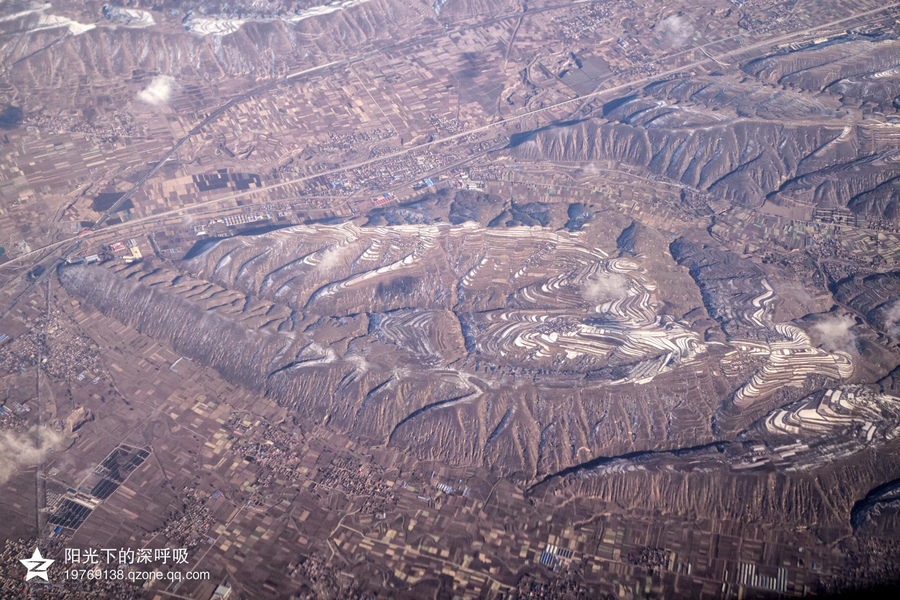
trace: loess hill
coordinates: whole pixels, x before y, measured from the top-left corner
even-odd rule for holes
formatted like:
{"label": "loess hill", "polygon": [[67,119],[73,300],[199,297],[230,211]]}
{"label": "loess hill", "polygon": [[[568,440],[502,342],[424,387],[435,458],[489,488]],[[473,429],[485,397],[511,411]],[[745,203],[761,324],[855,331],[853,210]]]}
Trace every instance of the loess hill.
{"label": "loess hill", "polygon": [[[481,210],[487,215],[535,214],[562,223],[559,207],[505,205],[490,196],[459,193],[376,213],[365,226],[310,224],[263,234],[202,243],[191,257],[177,264],[111,263],[62,267],[59,276],[69,293],[245,387],[267,395],[305,419],[327,423],[369,443],[403,448],[422,458],[490,468],[521,480],[537,495],[594,495],[627,503],[650,497],[658,509],[738,516],[764,505],[786,518],[804,520],[817,513],[839,520],[887,474],[874,467],[844,471],[866,454],[891,445],[900,433],[900,399],[860,382],[855,368],[863,358],[858,351],[826,344],[812,321],[834,319],[829,312],[794,321],[775,318],[786,281],[699,234],[673,240],[625,221],[620,231],[600,228],[609,215],[594,215],[577,231],[489,219],[493,227],[460,216]],[[823,469],[844,481],[838,490],[824,494],[812,481]],[[740,497],[757,499],[748,507]]]}

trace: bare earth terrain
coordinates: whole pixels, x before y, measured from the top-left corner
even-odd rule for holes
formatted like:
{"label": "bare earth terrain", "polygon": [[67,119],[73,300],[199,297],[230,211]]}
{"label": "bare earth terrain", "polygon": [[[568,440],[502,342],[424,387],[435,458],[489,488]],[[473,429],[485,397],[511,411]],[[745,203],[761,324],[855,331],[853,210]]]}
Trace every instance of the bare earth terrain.
{"label": "bare earth terrain", "polygon": [[[0,11],[0,596],[12,598],[490,598],[762,598],[897,593],[900,583],[900,4],[870,1],[446,0],[21,1],[3,0]],[[51,560],[48,581],[24,578],[35,545]]]}

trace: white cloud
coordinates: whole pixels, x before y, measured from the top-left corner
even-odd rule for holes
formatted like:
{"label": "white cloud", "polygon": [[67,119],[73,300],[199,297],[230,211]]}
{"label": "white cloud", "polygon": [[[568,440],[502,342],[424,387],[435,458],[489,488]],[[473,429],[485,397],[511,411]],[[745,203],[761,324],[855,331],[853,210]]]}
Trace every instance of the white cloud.
{"label": "white cloud", "polygon": [[855,345],[856,335],[850,330],[856,325],[855,320],[847,316],[835,315],[830,315],[813,325],[812,330],[820,340],[820,343],[826,350],[833,351],[852,349]]}
{"label": "white cloud", "polygon": [[682,45],[691,38],[694,32],[693,26],[684,18],[676,15],[673,15],[662,20],[657,26],[657,32],[662,35],[664,44],[670,47],[678,47]]}
{"label": "white cloud", "polygon": [[138,98],[144,102],[156,106],[163,105],[167,103],[170,97],[174,79],[168,76],[161,75],[154,77],[150,84],[138,94]]}
{"label": "white cloud", "polygon": [[896,339],[900,339],[900,300],[896,300],[885,312],[885,328],[889,336]]}
{"label": "white cloud", "polygon": [[582,296],[586,302],[597,303],[624,298],[628,295],[628,278],[623,275],[615,273],[599,273],[586,280],[582,286]]}
{"label": "white cloud", "polygon": [[11,431],[6,431],[0,434],[0,483],[4,483],[18,471],[23,468],[37,464],[48,450],[62,441],[62,435],[48,428],[35,426],[23,433]]}
{"label": "white cloud", "polygon": [[318,268],[323,269],[331,269],[342,265],[342,257],[344,253],[345,247],[335,245],[325,249],[319,254],[318,261]]}

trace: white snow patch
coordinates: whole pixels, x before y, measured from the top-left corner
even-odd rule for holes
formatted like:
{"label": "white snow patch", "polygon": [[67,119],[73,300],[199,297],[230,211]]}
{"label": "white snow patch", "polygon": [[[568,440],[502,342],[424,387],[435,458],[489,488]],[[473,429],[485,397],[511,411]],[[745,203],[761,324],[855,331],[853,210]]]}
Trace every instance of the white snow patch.
{"label": "white snow patch", "polygon": [[0,17],[0,22],[6,22],[11,21],[33,14],[39,13],[52,7],[49,3],[42,6],[29,9],[8,15]]}
{"label": "white snow patch", "polygon": [[294,23],[313,17],[321,16],[327,14],[350,8],[357,5],[367,2],[369,0],[347,0],[343,2],[338,2],[322,6],[312,7],[303,11],[292,17],[284,19],[289,22]]}
{"label": "white snow patch", "polygon": [[[185,28],[193,33],[200,35],[226,36],[239,30],[243,24],[254,19],[246,19],[203,17],[190,16],[184,23]],[[290,16],[276,18],[269,18],[255,19],[261,21],[270,21],[279,20],[293,24],[311,18],[322,16],[343,10],[368,2],[370,0],[345,0],[341,2],[335,2],[325,5],[312,7]]]}
{"label": "white snow patch", "polygon": [[30,31],[36,31],[63,27],[67,27],[70,35],[79,35],[97,27],[93,24],[83,24],[63,16],[48,14],[42,14],[39,19],[37,27]]}
{"label": "white snow patch", "polygon": [[221,19],[202,17],[190,17],[184,24],[186,29],[191,32],[200,35],[205,35],[224,36],[236,32],[247,21],[243,19],[229,19],[225,18]]}
{"label": "white snow patch", "polygon": [[143,28],[151,26],[155,24],[155,20],[150,12],[142,10],[111,6],[103,8],[103,13],[106,18],[117,25],[133,28]]}

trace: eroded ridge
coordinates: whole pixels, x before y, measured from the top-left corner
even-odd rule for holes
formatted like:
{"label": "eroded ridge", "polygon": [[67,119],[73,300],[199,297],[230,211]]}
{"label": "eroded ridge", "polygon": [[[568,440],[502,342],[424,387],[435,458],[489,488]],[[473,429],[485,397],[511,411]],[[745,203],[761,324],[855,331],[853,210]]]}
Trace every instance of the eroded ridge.
{"label": "eroded ridge", "polygon": [[[640,256],[621,258],[587,244],[578,234],[538,227],[517,227],[500,230],[473,225],[366,226],[303,225],[259,236],[223,239],[175,268],[142,263],[66,266],[59,275],[68,292],[121,321],[174,347],[179,353],[217,370],[230,381],[264,393],[301,414],[373,440],[406,446],[423,456],[465,462],[509,465],[535,475],[581,464],[626,435],[627,447],[638,451],[646,438],[715,440],[709,415],[716,406],[730,403],[741,411],[790,385],[807,394],[811,374],[840,382],[853,372],[849,356],[815,347],[799,325],[772,323],[777,296],[765,278],[754,273],[734,287],[712,278],[712,260],[692,275],[706,285],[703,300],[732,334],[723,341],[709,340],[668,309],[670,296],[650,275]],[[650,410],[644,397],[654,397],[679,414]],[[710,372],[720,367],[731,390],[712,385]],[[578,395],[566,394],[559,381],[578,382]]]}

